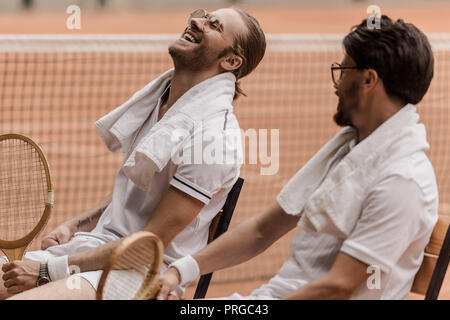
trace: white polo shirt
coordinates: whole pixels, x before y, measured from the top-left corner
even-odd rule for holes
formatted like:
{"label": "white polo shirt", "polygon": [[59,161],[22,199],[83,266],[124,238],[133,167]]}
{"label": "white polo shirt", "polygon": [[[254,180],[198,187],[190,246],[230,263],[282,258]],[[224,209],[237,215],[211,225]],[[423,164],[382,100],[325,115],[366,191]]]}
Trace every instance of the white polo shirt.
{"label": "white polo shirt", "polygon": [[[353,295],[351,299],[407,299],[415,276],[421,264],[424,250],[438,217],[438,193],[435,175],[431,164],[424,152],[419,152],[390,164],[378,177],[372,186],[369,195],[364,201],[363,209],[357,224],[347,239],[342,240],[328,234],[299,230],[290,243],[290,258],[267,284],[253,291],[248,299],[278,299],[323,276],[330,270],[338,254],[343,252],[371,266],[368,270],[369,278]],[[230,299],[238,299],[240,295],[234,294]],[[379,273],[379,281],[374,279]],[[335,159],[335,165],[341,159]]]}
{"label": "white polo shirt", "polygon": [[[164,261],[161,272],[165,270],[169,264],[183,256],[196,253],[207,244],[210,223],[225,203],[228,193],[239,176],[242,163],[242,155],[241,132],[235,115],[230,111],[214,114],[195,127],[193,137],[182,146],[183,157],[169,162],[161,172],[155,174],[147,190],[140,189],[124,174],[123,165],[131,151],[157,122],[159,110],[168,92],[168,87],[159,99],[155,108],[138,133],[135,140],[127,153],[115,180],[112,200],[91,232],[77,232],[68,243],[26,253],[25,259],[47,262],[51,279],[56,280],[69,276],[68,255],[92,249],[140,230],[145,226],[151,214],[167,191],[170,185],[201,201],[205,204],[194,220],[177,235],[166,249],[164,255]],[[103,270],[78,273],[96,289]],[[185,154],[198,155],[199,150],[205,156],[191,162]],[[184,289],[179,287],[176,293],[182,297]]]}
{"label": "white polo shirt", "polygon": [[[175,260],[189,254],[193,254],[203,248],[207,242],[210,222],[220,210],[226,199],[228,193],[239,176],[242,162],[237,156],[242,153],[241,139],[228,139],[228,133],[241,133],[238,122],[233,112],[225,112],[211,116],[195,129],[194,137],[183,146],[183,152],[197,152],[205,149],[211,143],[203,137],[214,137],[215,142],[223,146],[223,151],[228,157],[226,163],[194,163],[194,161],[183,161],[177,164],[171,160],[161,172],[155,174],[147,190],[143,190],[138,187],[124,174],[123,167],[127,154],[115,179],[112,201],[102,215],[93,231],[76,233],[74,237],[81,236],[96,237],[106,242],[123,237],[140,230],[146,225],[149,217],[167,191],[170,185],[203,202],[205,206],[188,226],[177,235],[166,249],[164,259],[165,266],[169,264]],[[158,101],[157,105],[138,134],[129,152],[133,149],[151,128],[157,123],[159,110],[167,90]],[[236,155],[235,159],[229,155]]]}

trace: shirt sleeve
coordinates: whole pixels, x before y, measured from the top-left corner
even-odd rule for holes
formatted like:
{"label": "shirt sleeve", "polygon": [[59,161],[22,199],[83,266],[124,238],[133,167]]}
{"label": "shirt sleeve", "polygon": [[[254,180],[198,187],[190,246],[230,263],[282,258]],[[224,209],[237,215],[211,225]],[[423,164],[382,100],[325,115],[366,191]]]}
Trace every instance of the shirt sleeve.
{"label": "shirt sleeve", "polygon": [[182,147],[183,151],[181,156],[175,173],[170,183],[173,186],[208,205],[214,194],[223,189],[230,188],[239,176],[241,164],[237,157],[232,156],[236,153],[237,144],[230,143],[226,143],[223,133],[219,131],[214,133],[210,133],[201,137],[197,134]]}
{"label": "shirt sleeve", "polygon": [[418,231],[422,215],[426,213],[426,205],[423,192],[414,180],[398,175],[392,175],[377,183],[371,191],[365,202],[361,216],[354,229],[349,236],[343,243],[341,251],[369,265],[377,266],[383,271],[389,273],[400,257],[411,243]]}

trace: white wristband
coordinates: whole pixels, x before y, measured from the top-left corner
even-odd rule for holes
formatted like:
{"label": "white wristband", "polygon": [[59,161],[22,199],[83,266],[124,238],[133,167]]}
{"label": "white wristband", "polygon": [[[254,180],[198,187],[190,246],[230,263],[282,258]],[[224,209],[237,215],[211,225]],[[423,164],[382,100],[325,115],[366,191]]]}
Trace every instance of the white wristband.
{"label": "white wristband", "polygon": [[65,278],[69,277],[70,275],[68,263],[68,257],[69,256],[66,255],[62,256],[49,258],[47,262],[49,275],[51,280],[54,281]]}
{"label": "white wristband", "polygon": [[170,267],[168,268],[173,267],[177,269],[180,275],[181,283],[180,281],[180,286],[184,286],[189,283],[198,278],[200,274],[200,271],[199,266],[196,260],[190,255],[189,255],[177,260],[168,266]]}

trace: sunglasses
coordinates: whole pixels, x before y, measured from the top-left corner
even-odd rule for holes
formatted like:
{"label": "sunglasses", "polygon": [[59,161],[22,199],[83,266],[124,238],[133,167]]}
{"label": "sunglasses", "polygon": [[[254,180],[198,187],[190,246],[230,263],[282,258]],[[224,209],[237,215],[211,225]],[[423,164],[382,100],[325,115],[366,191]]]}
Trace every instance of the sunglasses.
{"label": "sunglasses", "polygon": [[222,22],[216,17],[209,14],[206,10],[202,9],[198,9],[189,15],[187,22],[189,24],[191,24],[192,20],[195,19],[206,19],[206,23],[202,25],[204,26],[202,31],[205,32],[204,28],[205,24],[212,30],[216,31],[222,34],[224,31]]}

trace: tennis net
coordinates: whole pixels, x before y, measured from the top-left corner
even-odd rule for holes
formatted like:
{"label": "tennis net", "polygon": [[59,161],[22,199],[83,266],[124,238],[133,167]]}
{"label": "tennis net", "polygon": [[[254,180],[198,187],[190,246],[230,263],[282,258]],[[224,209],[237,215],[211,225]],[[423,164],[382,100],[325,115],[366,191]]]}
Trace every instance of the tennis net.
{"label": "tennis net", "polygon": [[[40,143],[48,157],[54,181],[55,207],[47,231],[98,202],[112,191],[114,179],[122,159],[120,155],[111,154],[102,143],[93,126],[94,121],[121,104],[140,88],[172,66],[166,47],[178,36],[174,35],[0,35],[0,133],[14,132],[28,135]],[[268,167],[259,157],[257,163],[249,163],[249,143],[245,143],[246,158],[241,173],[245,183],[230,227],[266,208],[289,179],[317,150],[340,129],[331,122],[337,103],[330,75],[330,64],[342,59],[341,35],[318,35],[268,35],[267,53],[257,70],[242,81],[242,86],[248,97],[239,98],[235,104],[235,112],[243,131],[266,129],[269,136],[279,129],[279,142],[274,142],[279,149],[278,167],[275,174],[261,176],[261,168]],[[450,34],[429,34],[435,53],[435,76],[428,93],[417,108],[426,127],[431,147],[428,154],[435,168],[440,194],[440,214],[450,214],[450,128]],[[227,281],[263,278],[273,275],[288,257],[288,244],[292,236],[292,231],[260,256],[240,266],[217,272],[213,281]],[[33,244],[32,250],[39,247],[39,240]]]}

